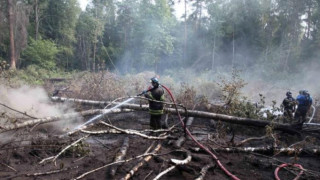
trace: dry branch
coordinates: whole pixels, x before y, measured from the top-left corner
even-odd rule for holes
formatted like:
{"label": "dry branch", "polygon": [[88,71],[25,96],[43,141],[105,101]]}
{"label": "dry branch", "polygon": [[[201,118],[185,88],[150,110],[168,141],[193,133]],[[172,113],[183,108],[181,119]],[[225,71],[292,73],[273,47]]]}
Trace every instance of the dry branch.
{"label": "dry branch", "polygon": [[137,156],[129,159],[124,160],[111,163],[105,165],[100,167],[87,172],[75,178],[75,180],[83,178],[90,174],[100,170],[108,167],[112,165],[123,163],[129,162],[133,160],[138,159],[145,157],[151,156],[155,156],[157,154],[149,153],[148,153],[153,146],[154,144],[154,140],[152,143],[145,152],[144,154],[140,155]]}
{"label": "dry branch", "polygon": [[254,137],[246,139],[243,140],[235,145],[237,147],[242,146],[242,145],[251,141],[257,140],[261,140],[266,138],[270,136],[263,136],[261,137]]}
{"label": "dry branch", "polygon": [[78,166],[74,167],[69,168],[71,167],[68,168],[55,170],[46,172],[38,173],[30,174],[26,174],[26,176],[38,176],[49,175],[65,171],[67,171],[78,168]]}
{"label": "dry branch", "polygon": [[201,169],[200,173],[201,175],[197,178],[194,180],[204,180],[205,176],[207,172],[210,168],[215,167],[215,165],[211,164],[209,164],[205,166]]}
{"label": "dry branch", "polygon": [[150,153],[147,153],[140,155],[129,159],[115,162],[108,164],[105,165],[95,169],[82,174],[83,175],[77,176],[79,177],[74,178],[75,180],[84,178],[85,177],[90,174],[105,168],[113,165],[123,163],[130,162],[130,161],[144,157],[152,156],[156,156],[158,154]]}
{"label": "dry branch", "polygon": [[[123,160],[126,155],[129,145],[129,138],[127,137],[125,137],[122,147],[120,148],[115,157],[114,162],[121,161]],[[118,168],[118,165],[113,166],[110,170],[110,175],[113,177],[115,175]]]}
{"label": "dry branch", "polygon": [[127,129],[127,130],[116,127],[107,123],[101,121],[101,123],[108,127],[112,128],[123,133],[135,135],[137,135],[147,139],[160,140],[166,139],[169,137],[167,136],[158,136],[160,137],[152,136],[148,136],[139,132],[135,130]]}
{"label": "dry branch", "polygon": [[37,118],[29,115],[25,112],[22,112],[12,108],[4,104],[0,103],[0,105],[1,105],[11,110],[19,113],[25,116],[29,117],[33,119],[37,119]]}
{"label": "dry branch", "polygon": [[55,156],[50,157],[46,158],[39,162],[39,164],[43,164],[45,162],[52,160],[52,162],[55,162],[58,157],[68,149],[73,146],[75,145],[82,140],[83,140],[89,137],[91,135],[87,135],[77,140],[71,144],[66,147]]}
{"label": "dry branch", "polygon": [[174,165],[170,167],[158,174],[153,180],[157,180],[161,178],[161,177],[169,172],[175,168],[176,168],[176,165]]}
{"label": "dry branch", "polygon": [[10,166],[4,163],[0,162],[0,164],[1,164],[16,172],[17,172],[17,170]]}
{"label": "dry branch", "polygon": [[181,160],[175,159],[171,159],[171,162],[175,164],[176,165],[183,165],[189,163],[191,160],[192,159],[191,154],[189,151],[182,151],[186,153],[187,157],[185,159]]}
{"label": "dry branch", "polygon": [[[146,156],[145,158],[132,168],[128,174],[123,178],[120,180],[127,180],[131,178],[135,173],[136,172],[137,172],[140,167],[144,165],[144,163],[148,162],[151,158],[153,156],[149,155],[151,156]],[[161,143],[158,143],[154,150],[150,153],[153,154],[157,153],[156,152],[160,150],[161,146]]]}
{"label": "dry branch", "polygon": [[186,151],[187,157],[185,159],[181,160],[175,159],[171,159],[171,162],[175,164],[175,165],[172,166],[163,171],[156,176],[153,180],[157,180],[161,178],[162,176],[166,174],[172,170],[178,166],[176,165],[184,165],[190,162],[192,158],[191,155],[192,154],[188,151]]}
{"label": "dry branch", "polygon": [[[267,125],[271,125],[277,130],[281,130],[289,132],[297,132],[293,130],[292,129],[291,125],[272,122],[264,120],[261,120],[246,118],[231,116],[227,115],[208,112],[200,111],[188,110],[187,113],[184,109],[179,109],[179,113],[184,116],[188,115],[190,117],[196,117],[212,119],[230,123],[245,125],[255,126],[262,127],[266,127]],[[104,106],[105,106],[111,103],[111,102],[105,101],[97,101],[85,100],[68,98],[56,97],[52,97],[51,99],[56,102],[71,102],[78,103],[83,105]],[[146,105],[141,106],[137,104],[124,104],[120,107],[124,108],[136,110],[141,111],[148,111],[148,106]],[[173,108],[165,108],[164,111],[168,113],[177,114],[176,110]],[[112,104],[116,105],[120,103],[112,103]]]}
{"label": "dry branch", "polygon": [[81,129],[80,132],[87,134],[97,135],[98,134],[122,134],[123,132],[115,130],[115,129],[102,130],[98,131],[90,131]]}

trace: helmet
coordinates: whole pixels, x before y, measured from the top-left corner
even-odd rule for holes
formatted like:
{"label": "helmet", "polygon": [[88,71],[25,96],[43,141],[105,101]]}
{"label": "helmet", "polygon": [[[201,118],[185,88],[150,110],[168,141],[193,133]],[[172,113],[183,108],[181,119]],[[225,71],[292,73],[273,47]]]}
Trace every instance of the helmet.
{"label": "helmet", "polygon": [[304,90],[300,90],[299,93],[301,96],[303,94]]}
{"label": "helmet", "polygon": [[303,90],[303,95],[309,95],[309,94],[308,90]]}
{"label": "helmet", "polygon": [[151,78],[150,82],[159,84],[159,80],[155,77]]}
{"label": "helmet", "polygon": [[155,77],[151,78],[150,81],[151,83],[157,85],[155,86],[159,86],[159,80]]}
{"label": "helmet", "polygon": [[286,94],[287,97],[292,97],[292,94],[289,90]]}

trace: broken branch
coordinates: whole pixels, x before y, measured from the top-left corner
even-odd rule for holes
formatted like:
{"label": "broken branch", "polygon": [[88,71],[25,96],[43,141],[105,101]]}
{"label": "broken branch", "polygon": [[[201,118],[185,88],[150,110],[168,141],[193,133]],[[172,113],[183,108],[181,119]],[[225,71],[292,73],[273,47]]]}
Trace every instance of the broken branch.
{"label": "broken branch", "polygon": [[106,126],[114,129],[123,133],[137,135],[147,139],[151,139],[158,140],[156,139],[160,140],[167,139],[168,137],[167,135],[163,136],[155,137],[157,136],[148,136],[139,132],[135,130],[125,130],[114,126],[109,124],[102,121],[99,123],[101,123]]}
{"label": "broken branch", "polygon": [[58,157],[68,149],[73,146],[75,145],[82,140],[83,140],[89,137],[91,135],[87,135],[77,140],[71,144],[66,147],[55,156],[50,157],[46,158],[39,162],[41,163],[38,164],[43,164],[45,162],[52,160],[52,162],[55,162]]}

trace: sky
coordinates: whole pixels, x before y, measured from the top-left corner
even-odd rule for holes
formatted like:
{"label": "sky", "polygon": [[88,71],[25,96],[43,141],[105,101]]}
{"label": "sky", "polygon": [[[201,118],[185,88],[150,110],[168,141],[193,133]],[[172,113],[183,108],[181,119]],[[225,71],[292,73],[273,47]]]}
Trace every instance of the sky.
{"label": "sky", "polygon": [[[184,13],[184,5],[183,1],[179,2],[176,2],[175,5],[175,11],[174,13],[179,20],[181,17]],[[88,5],[89,0],[78,0],[79,3],[82,10],[85,10],[87,3]],[[187,10],[187,14],[188,13],[188,9],[190,9],[190,6]]]}

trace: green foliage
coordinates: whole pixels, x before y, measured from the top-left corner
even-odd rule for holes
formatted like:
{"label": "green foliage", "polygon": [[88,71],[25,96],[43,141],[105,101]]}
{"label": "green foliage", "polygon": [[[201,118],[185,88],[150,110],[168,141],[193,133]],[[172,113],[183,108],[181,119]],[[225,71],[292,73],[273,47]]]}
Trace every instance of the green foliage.
{"label": "green foliage", "polygon": [[29,41],[29,46],[25,49],[22,55],[23,61],[23,65],[26,66],[33,64],[35,64],[40,67],[46,69],[51,69],[51,70],[56,68],[56,56],[59,52],[59,50],[54,42],[53,42],[49,40],[33,40],[31,37]]}
{"label": "green foliage", "polygon": [[36,65],[29,65],[28,67],[22,70],[20,70],[16,71],[13,77],[15,80],[16,81],[21,80],[28,83],[29,84],[33,84],[42,85],[46,79],[51,78],[58,78],[62,77],[66,78],[71,76],[72,75],[71,73],[67,73],[57,69],[55,70],[51,70],[45,69]]}
{"label": "green foliage", "polygon": [[[15,1],[14,6],[18,8],[14,15],[19,18],[26,12],[26,18],[17,20],[15,25],[17,66],[22,68],[35,63],[39,66],[47,68],[59,67],[67,70],[80,69],[86,70],[109,69],[121,69],[125,72],[142,71],[147,69],[161,72],[172,67],[190,67],[197,70],[212,70],[216,72],[223,68],[234,68],[249,69],[255,73],[261,73],[265,79],[281,78],[286,80],[289,74],[297,72],[302,64],[319,64],[320,26],[320,2],[316,0],[217,0],[213,1],[209,0],[186,1],[194,8],[188,10],[185,19],[176,18],[174,14],[173,1],[165,0],[152,1],[148,0],[132,0],[128,1],[112,0],[93,0],[88,6],[85,11],[81,11],[77,0],[47,0],[29,1]],[[0,58],[9,61],[9,36],[6,9],[6,1],[0,1]],[[43,41],[51,40],[59,50],[55,55],[55,60],[46,62],[37,56],[38,52],[34,52],[36,44],[32,40],[26,47],[23,35],[27,35],[25,29],[28,29],[29,38],[39,39],[38,46]],[[27,48],[28,53],[22,54],[21,65],[19,61],[20,50]],[[34,37],[38,29],[38,36]],[[116,66],[120,64],[121,68]]]}

